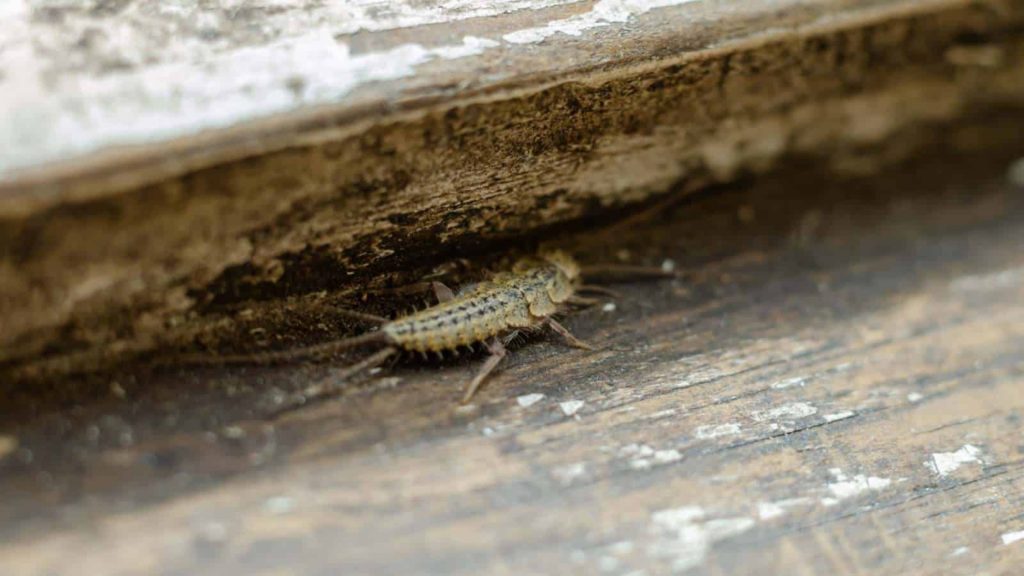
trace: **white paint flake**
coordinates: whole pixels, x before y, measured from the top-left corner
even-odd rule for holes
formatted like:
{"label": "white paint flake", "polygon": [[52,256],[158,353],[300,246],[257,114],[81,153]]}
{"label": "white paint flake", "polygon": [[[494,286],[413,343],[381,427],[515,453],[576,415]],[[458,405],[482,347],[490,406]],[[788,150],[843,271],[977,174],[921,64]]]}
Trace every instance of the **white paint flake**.
{"label": "white paint flake", "polygon": [[1020,541],[1024,541],[1024,530],[1018,531],[1005,533],[1001,535],[1001,540],[1004,545],[1009,545]]}
{"label": "white paint flake", "polygon": [[965,546],[961,546],[952,551],[949,556],[952,557],[956,557],[964,555],[968,553],[970,549]]}
{"label": "white paint flake", "polygon": [[624,457],[641,456],[648,456],[653,455],[655,449],[645,444],[639,444],[633,443],[622,446],[619,450],[619,455]]}
{"label": "white paint flake", "polygon": [[513,44],[523,44],[538,43],[556,34],[563,34],[571,36],[579,36],[587,30],[607,26],[614,23],[623,23],[628,21],[634,16],[644,14],[653,9],[684,4],[694,0],[599,0],[590,11],[564,19],[552,21],[542,26],[525,29],[506,34],[502,38],[507,42]]}
{"label": "white paint flake", "polygon": [[541,400],[546,396],[541,393],[532,393],[530,394],[522,395],[517,397],[517,402],[519,406],[524,408],[529,407],[535,404]]}
{"label": "white paint flake", "polygon": [[655,558],[669,560],[673,572],[682,572],[698,566],[703,563],[712,545],[716,542],[744,533],[755,525],[754,518],[740,517],[705,520],[706,514],[702,507],[696,506],[683,507],[663,510],[652,513],[649,529],[652,535],[652,541],[647,550],[648,554]]}
{"label": "white paint flake", "polygon": [[669,449],[667,450],[657,450],[654,454],[654,462],[658,464],[664,464],[674,462],[680,460],[682,457],[678,450],[674,449]]}
{"label": "white paint flake", "polygon": [[656,465],[662,465],[677,461],[682,458],[681,454],[675,449],[669,449],[667,450],[656,450],[650,453],[649,457],[640,457],[632,459],[629,464],[632,469],[637,470],[644,470],[649,469]]}
{"label": "white paint flake", "polygon": [[854,417],[856,413],[848,410],[835,413],[823,415],[824,420],[830,423]]}
{"label": "white paint flake", "polygon": [[835,482],[829,482],[826,487],[831,497],[822,498],[821,503],[827,506],[831,506],[848,499],[856,497],[868,492],[884,490],[892,484],[891,479],[858,474],[852,477],[847,477],[840,468],[833,468],[828,471],[835,478]]}
{"label": "white paint flake", "polygon": [[789,508],[806,505],[812,502],[809,498],[802,497],[770,502],[762,502],[758,503],[758,513],[759,519],[763,521],[779,517],[785,514]]}
{"label": "white paint flake", "polygon": [[796,377],[774,383],[771,386],[772,389],[784,389],[796,386],[803,387],[806,385],[807,377]]}
{"label": "white paint flake", "polygon": [[563,486],[567,486],[578,480],[586,475],[587,470],[585,462],[578,462],[559,467],[552,470],[552,474]]}
{"label": "white paint flake", "polygon": [[764,411],[759,411],[752,414],[753,418],[758,421],[781,420],[793,420],[802,418],[816,414],[819,410],[809,403],[801,402],[795,402]]}
{"label": "white paint flake", "polygon": [[682,456],[678,450],[674,449],[659,449],[657,450],[646,444],[630,444],[622,447],[619,451],[620,456],[626,457],[630,458],[629,467],[635,470],[646,470],[651,468],[656,465],[662,465],[681,460]]}
{"label": "white paint flake", "polygon": [[585,405],[585,401],[579,400],[571,400],[567,401],[559,402],[559,407],[565,416],[573,416]]}
{"label": "white paint flake", "polygon": [[264,510],[269,513],[275,515],[282,515],[290,513],[294,507],[294,502],[292,498],[285,496],[276,496],[267,499],[264,503]]}
{"label": "white paint flake", "polygon": [[602,307],[602,311],[608,313],[616,311],[617,307],[615,303],[611,302],[607,302],[609,303],[605,303]]}
{"label": "white paint flake", "polygon": [[758,515],[761,520],[767,520],[779,517],[785,514],[784,508],[773,502],[762,502],[758,504]]}
{"label": "white paint flake", "polygon": [[741,430],[741,426],[736,423],[728,423],[719,425],[706,425],[697,427],[694,432],[695,437],[699,439],[712,439],[717,437],[740,434]]}
{"label": "white paint flake", "polygon": [[981,463],[981,457],[982,453],[981,449],[970,444],[966,444],[955,452],[939,453],[933,453],[930,460],[924,463],[931,471],[941,477],[944,477],[958,469],[964,464],[977,463]]}
{"label": "white paint flake", "polygon": [[907,400],[912,403],[916,403],[924,398],[923,394],[916,392],[912,392],[907,395]]}

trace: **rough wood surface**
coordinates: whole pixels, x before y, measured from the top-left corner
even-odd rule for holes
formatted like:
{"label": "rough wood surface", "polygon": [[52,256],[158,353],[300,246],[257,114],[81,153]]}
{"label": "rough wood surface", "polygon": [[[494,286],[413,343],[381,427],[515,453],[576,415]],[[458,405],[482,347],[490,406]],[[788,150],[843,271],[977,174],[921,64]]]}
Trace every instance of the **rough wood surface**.
{"label": "rough wood surface", "polygon": [[287,296],[359,288],[381,281],[383,271],[415,275],[458,252],[475,257],[505,250],[513,239],[682,187],[693,190],[765,169],[787,153],[815,154],[838,172],[867,171],[916,149],[918,130],[1023,101],[1022,24],[1024,5],[1018,0],[934,0],[702,2],[520,2],[516,11],[477,10],[479,2],[402,2],[367,17],[356,3],[279,2],[250,9],[229,1],[197,3],[135,2],[4,3],[9,25],[0,30],[0,122],[3,168],[0,192],[0,368],[5,380],[99,365],[154,346],[233,339],[232,324],[209,314],[230,306],[250,309],[265,327],[279,310],[255,304]]}
{"label": "rough wood surface", "polygon": [[[397,366],[343,396],[268,421],[279,398],[329,374],[343,363],[276,367],[125,369],[39,397],[34,407],[7,405],[0,427],[0,565],[5,575],[76,574],[670,574],[1015,574],[1024,563],[1024,174],[1018,117],[1004,115],[984,126],[947,132],[948,142],[985,142],[976,154],[931,154],[877,177],[842,180],[813,162],[793,165],[773,176],[724,188],[560,240],[590,262],[618,258],[655,264],[671,259],[684,274],[681,280],[624,284],[622,299],[566,319],[568,326],[599,349],[590,353],[541,340],[523,346],[469,409],[456,408],[460,388],[480,360]],[[997,149],[992,129],[1010,141]]]}

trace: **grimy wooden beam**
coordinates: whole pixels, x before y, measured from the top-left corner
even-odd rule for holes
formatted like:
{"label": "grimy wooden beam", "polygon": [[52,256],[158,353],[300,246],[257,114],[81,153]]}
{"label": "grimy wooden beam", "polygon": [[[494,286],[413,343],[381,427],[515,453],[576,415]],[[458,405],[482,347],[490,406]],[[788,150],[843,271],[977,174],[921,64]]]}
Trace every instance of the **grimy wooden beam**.
{"label": "grimy wooden beam", "polygon": [[950,0],[651,2],[520,0],[504,6],[400,2],[375,13],[299,0],[256,9],[221,0],[190,9],[161,2],[137,1],[44,7],[12,2],[0,37],[0,360],[7,367],[88,365],[124,352],[192,338],[212,325],[203,310],[366,285],[384,271],[414,273],[463,250],[490,252],[566,222],[653,198],[674,188],[694,190],[768,168],[785,156],[807,155],[838,173],[865,172],[915,151],[917,131],[1024,101],[1024,2]]}

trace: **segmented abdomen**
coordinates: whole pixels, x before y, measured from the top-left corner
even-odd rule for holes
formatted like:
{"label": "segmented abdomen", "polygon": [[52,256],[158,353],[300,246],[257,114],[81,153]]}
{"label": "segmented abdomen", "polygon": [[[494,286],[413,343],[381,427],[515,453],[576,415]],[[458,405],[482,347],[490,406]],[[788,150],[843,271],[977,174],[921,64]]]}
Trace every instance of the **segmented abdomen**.
{"label": "segmented abdomen", "polygon": [[525,327],[532,322],[526,301],[520,291],[510,286],[497,284],[481,286],[471,292],[460,295],[449,301],[391,322],[382,327],[393,343],[404,349],[421,352],[449,350],[482,341],[512,329]]}

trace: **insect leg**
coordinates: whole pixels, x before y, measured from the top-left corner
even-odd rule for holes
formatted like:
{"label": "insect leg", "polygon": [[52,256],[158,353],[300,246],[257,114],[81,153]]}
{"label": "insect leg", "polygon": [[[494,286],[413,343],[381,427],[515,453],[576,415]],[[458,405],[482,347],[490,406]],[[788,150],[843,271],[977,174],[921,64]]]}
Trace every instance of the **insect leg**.
{"label": "insect leg", "polygon": [[438,281],[431,281],[430,285],[439,303],[443,303],[452,300],[455,296],[454,292],[446,285]]}
{"label": "insect leg", "polygon": [[581,340],[576,337],[566,328],[552,318],[548,318],[545,323],[550,327],[564,339],[568,345],[577,348],[589,350],[594,350],[594,347]]}
{"label": "insect leg", "polygon": [[439,281],[434,280],[419,282],[387,290],[388,293],[399,295],[420,294],[429,290],[433,292],[439,303],[445,302],[455,297],[454,292],[447,286]]}
{"label": "insect leg", "polygon": [[378,325],[384,324],[390,321],[390,320],[381,316],[349,310],[347,309],[337,308],[333,311],[338,315],[373,324]]}
{"label": "insect leg", "polygon": [[468,403],[487,377],[505,357],[507,353],[507,349],[498,338],[494,338],[486,345],[491,354],[468,386],[461,400],[463,404]]}

